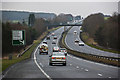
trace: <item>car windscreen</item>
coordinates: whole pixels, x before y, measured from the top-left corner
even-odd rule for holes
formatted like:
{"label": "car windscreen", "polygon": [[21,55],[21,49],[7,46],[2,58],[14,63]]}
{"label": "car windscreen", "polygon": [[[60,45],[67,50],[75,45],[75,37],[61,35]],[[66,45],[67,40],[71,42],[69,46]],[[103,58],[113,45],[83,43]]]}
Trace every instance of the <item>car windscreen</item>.
{"label": "car windscreen", "polygon": [[63,54],[57,53],[59,54],[53,54],[53,56],[64,56],[64,54]]}
{"label": "car windscreen", "polygon": [[62,50],[67,50],[65,49],[59,49]]}

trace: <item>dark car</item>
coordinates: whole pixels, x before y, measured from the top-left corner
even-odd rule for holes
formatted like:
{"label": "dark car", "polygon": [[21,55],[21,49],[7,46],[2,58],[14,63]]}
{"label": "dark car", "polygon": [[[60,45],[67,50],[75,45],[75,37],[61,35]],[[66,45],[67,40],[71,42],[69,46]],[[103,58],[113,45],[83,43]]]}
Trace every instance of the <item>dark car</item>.
{"label": "dark car", "polygon": [[44,44],[47,44],[47,41],[43,41]]}
{"label": "dark car", "polygon": [[52,44],[56,44],[56,41],[54,40],[53,39]]}
{"label": "dark car", "polygon": [[75,43],[79,43],[79,40],[77,39],[76,38]]}
{"label": "dark car", "polygon": [[57,36],[54,36],[54,39],[57,39]]}
{"label": "dark car", "polygon": [[48,37],[45,39],[50,40],[50,36],[46,36]]}

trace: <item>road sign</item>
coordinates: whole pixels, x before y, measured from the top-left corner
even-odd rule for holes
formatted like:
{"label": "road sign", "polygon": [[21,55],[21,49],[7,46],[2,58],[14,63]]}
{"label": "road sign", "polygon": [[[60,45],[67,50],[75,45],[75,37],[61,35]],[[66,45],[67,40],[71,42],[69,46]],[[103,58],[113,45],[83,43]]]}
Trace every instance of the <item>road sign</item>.
{"label": "road sign", "polygon": [[12,30],[12,45],[25,45],[25,30]]}

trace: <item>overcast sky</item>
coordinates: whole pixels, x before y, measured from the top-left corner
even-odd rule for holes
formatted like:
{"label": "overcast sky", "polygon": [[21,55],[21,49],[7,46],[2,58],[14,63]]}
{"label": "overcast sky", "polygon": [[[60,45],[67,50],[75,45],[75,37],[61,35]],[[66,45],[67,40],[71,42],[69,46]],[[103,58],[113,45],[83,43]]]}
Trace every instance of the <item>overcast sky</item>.
{"label": "overcast sky", "polygon": [[6,0],[2,2],[2,9],[5,10],[10,10],[25,11],[40,12],[45,12],[54,13],[58,15],[58,14],[62,13],[71,14],[75,16],[78,15],[82,15],[80,16],[86,17],[91,14],[100,12],[106,14],[110,14],[111,16],[114,12],[118,12],[118,2],[115,1],[111,2],[9,2]]}

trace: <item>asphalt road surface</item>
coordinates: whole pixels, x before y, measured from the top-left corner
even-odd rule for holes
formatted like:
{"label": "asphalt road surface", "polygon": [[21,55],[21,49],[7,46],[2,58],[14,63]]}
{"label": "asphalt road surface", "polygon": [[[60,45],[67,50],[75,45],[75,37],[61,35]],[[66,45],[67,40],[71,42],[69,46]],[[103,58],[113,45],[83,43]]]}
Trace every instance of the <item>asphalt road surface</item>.
{"label": "asphalt road surface", "polygon": [[[117,54],[113,53],[100,50],[93,48],[85,44],[84,46],[80,46],[77,44],[75,44],[75,39],[78,39],[80,43],[81,42],[84,42],[80,39],[79,34],[80,36],[80,30],[81,26],[75,26],[71,28],[67,35],[65,39],[65,42],[69,48],[76,51],[83,52],[89,54],[99,55],[102,56],[115,57],[120,57],[120,54]],[[77,34],[74,34],[74,31],[77,31]]]}
{"label": "asphalt road surface", "polygon": [[[52,43],[52,35],[50,40],[47,40],[48,44],[49,51],[48,55],[39,55],[38,46],[33,52],[31,58],[23,61],[14,65],[11,67],[4,73],[3,78],[8,78],[8,80],[11,78],[17,79],[18,78],[26,78],[24,79],[30,78],[29,80],[35,79],[36,78],[45,79],[45,78],[51,80],[62,79],[80,80],[88,79],[89,80],[98,80],[97,78],[104,80],[112,78],[118,78],[118,72],[119,68],[117,67],[107,65],[94,62],[85,60],[74,56],[70,55],[67,56],[67,65],[65,66],[59,65],[61,64],[50,66],[49,65],[49,56],[52,52],[52,48],[54,45]],[[54,32],[57,37],[58,37],[57,41],[57,43],[64,29],[63,27]],[[116,80],[118,79],[113,79]],[[58,43],[57,44],[58,46]]]}

